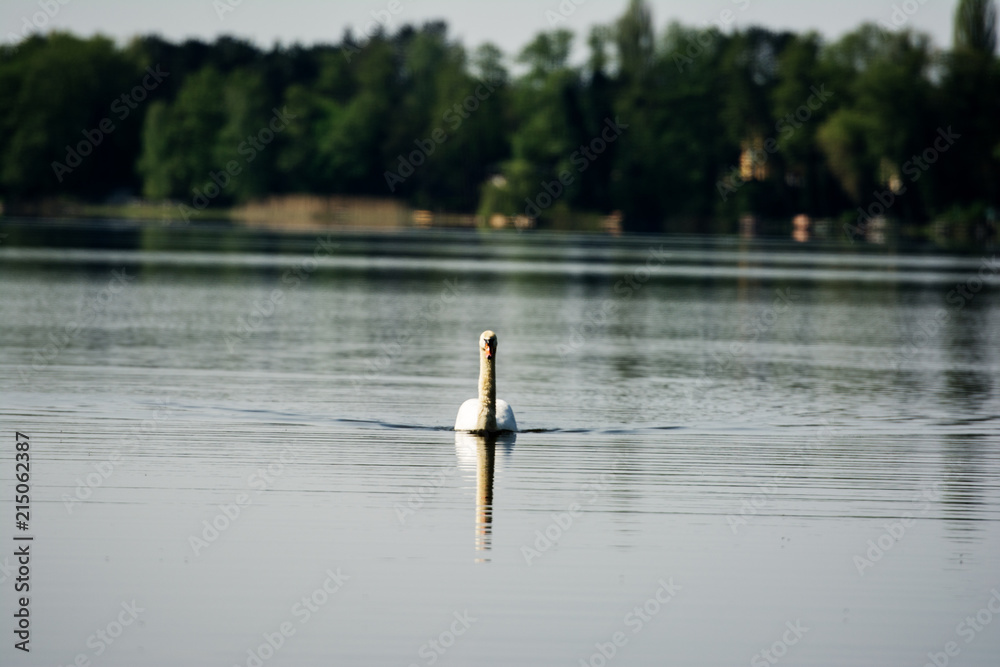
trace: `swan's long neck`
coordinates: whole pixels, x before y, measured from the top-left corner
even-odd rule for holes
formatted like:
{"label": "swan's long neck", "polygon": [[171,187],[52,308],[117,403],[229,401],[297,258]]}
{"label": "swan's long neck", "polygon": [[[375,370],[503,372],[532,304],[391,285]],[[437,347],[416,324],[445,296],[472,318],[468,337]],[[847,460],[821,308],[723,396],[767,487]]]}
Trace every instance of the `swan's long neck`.
{"label": "swan's long neck", "polygon": [[487,430],[496,430],[496,393],[495,370],[495,355],[488,359],[485,354],[480,354],[479,401],[484,410],[486,423],[482,426]]}

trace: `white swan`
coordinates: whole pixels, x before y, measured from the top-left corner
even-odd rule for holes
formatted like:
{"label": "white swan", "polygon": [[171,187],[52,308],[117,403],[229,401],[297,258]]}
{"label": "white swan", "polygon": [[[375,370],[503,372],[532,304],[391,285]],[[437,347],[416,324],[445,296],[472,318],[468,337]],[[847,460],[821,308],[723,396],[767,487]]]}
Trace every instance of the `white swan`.
{"label": "white swan", "polygon": [[454,430],[473,431],[491,433],[506,431],[517,432],[517,426],[512,409],[506,401],[496,399],[496,383],[495,374],[497,343],[497,336],[493,331],[487,330],[482,333],[479,340],[480,358],[479,398],[468,399],[461,405],[455,423]]}

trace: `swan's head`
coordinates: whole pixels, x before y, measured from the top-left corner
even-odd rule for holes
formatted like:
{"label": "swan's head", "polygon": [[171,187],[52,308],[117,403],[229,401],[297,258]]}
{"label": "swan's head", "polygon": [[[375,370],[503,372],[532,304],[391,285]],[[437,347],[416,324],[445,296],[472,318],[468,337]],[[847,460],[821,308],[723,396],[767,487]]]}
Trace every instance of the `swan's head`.
{"label": "swan's head", "polygon": [[497,348],[497,336],[493,331],[487,330],[482,333],[480,337],[480,344],[481,354],[483,354],[488,361],[495,356]]}

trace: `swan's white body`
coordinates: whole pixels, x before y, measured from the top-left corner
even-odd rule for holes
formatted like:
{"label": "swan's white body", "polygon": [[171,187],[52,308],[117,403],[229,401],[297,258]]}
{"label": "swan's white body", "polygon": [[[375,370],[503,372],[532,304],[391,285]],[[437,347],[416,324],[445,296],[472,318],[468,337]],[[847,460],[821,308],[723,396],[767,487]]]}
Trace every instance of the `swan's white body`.
{"label": "swan's white body", "polygon": [[[461,405],[456,419],[455,430],[471,431],[482,430],[476,426],[478,422],[483,406],[478,398],[470,398]],[[501,399],[497,399],[495,406],[496,431],[518,431],[513,411],[509,404]]]}
{"label": "swan's white body", "polygon": [[506,401],[496,398],[495,366],[496,362],[497,336],[491,331],[485,331],[480,337],[480,363],[479,394],[478,398],[469,399],[461,405],[455,423],[455,430],[472,431],[491,433],[506,431],[517,432],[517,426],[513,411]]}

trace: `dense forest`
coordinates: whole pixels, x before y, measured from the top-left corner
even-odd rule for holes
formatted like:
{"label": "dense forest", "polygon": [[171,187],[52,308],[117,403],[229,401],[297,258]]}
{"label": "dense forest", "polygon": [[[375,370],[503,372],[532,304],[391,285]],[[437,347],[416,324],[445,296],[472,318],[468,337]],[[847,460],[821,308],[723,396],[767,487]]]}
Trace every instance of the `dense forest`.
{"label": "dense forest", "polygon": [[443,21],[362,36],[344,34],[338,44],[260,48],[237,38],[171,43],[155,36],[138,37],[123,45],[101,36],[85,39],[59,32],[0,47],[0,199],[8,203],[58,198],[95,201],[132,196],[202,208],[229,205],[279,193],[346,194],[398,198],[419,209],[537,216],[541,225],[583,212],[621,212],[628,230],[729,231],[744,214],[777,219],[803,214],[863,227],[869,217],[883,214],[903,225],[918,226],[939,218],[970,224],[992,221],[1000,204],[1000,60],[997,56],[997,12],[993,0],[961,0],[955,18],[953,46],[942,52],[923,34],[886,24],[865,24],[831,44],[817,35],[730,27],[736,7],[706,29],[671,23],[657,31],[647,5],[633,0],[620,20],[589,32],[586,62],[572,64],[573,33],[557,29],[537,35],[513,58],[488,43],[471,51],[450,37]]}

